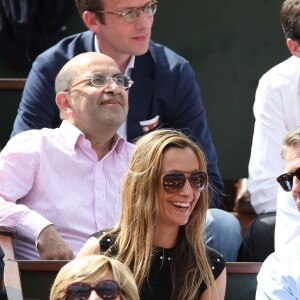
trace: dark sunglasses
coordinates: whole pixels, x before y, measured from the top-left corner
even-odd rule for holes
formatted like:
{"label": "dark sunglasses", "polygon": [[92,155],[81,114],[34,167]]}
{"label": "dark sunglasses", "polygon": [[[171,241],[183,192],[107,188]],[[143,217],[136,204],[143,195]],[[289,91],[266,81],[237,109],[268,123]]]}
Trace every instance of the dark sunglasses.
{"label": "dark sunglasses", "polygon": [[163,189],[168,193],[173,193],[177,192],[183,188],[186,182],[187,178],[192,188],[197,191],[203,191],[207,184],[207,176],[206,172],[202,171],[195,171],[191,173],[189,177],[187,177],[181,172],[173,172],[167,173],[162,175],[160,180],[162,183]]}
{"label": "dark sunglasses", "polygon": [[116,281],[110,280],[104,280],[97,283],[95,287],[93,287],[88,284],[84,282],[75,282],[70,284],[67,288],[67,299],[70,300],[79,300],[88,299],[90,295],[93,290],[103,299],[107,299],[112,300],[116,299],[118,297],[120,289]]}
{"label": "dark sunglasses", "polygon": [[293,181],[293,177],[296,176],[299,181],[300,179],[300,169],[297,169],[295,172],[291,173],[286,173],[281,175],[276,179],[279,183],[283,189],[283,190],[288,192],[292,190]]}

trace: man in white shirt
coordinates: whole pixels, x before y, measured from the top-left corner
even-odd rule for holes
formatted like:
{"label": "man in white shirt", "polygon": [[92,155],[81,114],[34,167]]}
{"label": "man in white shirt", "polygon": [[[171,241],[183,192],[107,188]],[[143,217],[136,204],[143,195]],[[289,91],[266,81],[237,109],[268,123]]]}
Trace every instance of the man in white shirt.
{"label": "man in white shirt", "polygon": [[255,123],[251,154],[249,165],[249,190],[251,197],[251,203],[257,214],[259,215],[247,229],[245,234],[242,255],[238,260],[251,261],[263,261],[268,255],[274,251],[274,233],[276,213],[278,187],[275,178],[284,171],[285,166],[284,161],[280,155],[280,150],[283,138],[287,132],[296,128],[300,123],[300,2],[297,0],[285,0],[282,5],[280,14],[282,27],[286,38],[286,43],[288,48],[292,55],[290,58],[274,67],[261,77],[256,93],[254,107]]}
{"label": "man in white shirt", "polygon": [[[280,184],[282,188],[282,192],[290,195],[293,200],[293,213],[294,215],[298,214],[298,224],[294,224],[298,230],[289,243],[283,246],[270,255],[264,262],[257,278],[258,282],[256,297],[257,300],[272,299],[280,299],[289,300],[300,299],[300,274],[299,270],[300,260],[300,234],[299,230],[300,224],[300,127],[297,127],[297,129],[287,134],[284,140],[284,145],[282,155],[286,162],[286,172],[278,177],[277,180]],[[282,235],[290,234],[287,232],[281,232]],[[278,201],[284,201],[287,199],[282,199],[278,198]]]}
{"label": "man in white shirt", "polygon": [[278,299],[291,300],[300,299],[300,274],[299,270],[300,260],[300,235],[289,244],[271,254],[264,262],[257,277],[258,283],[256,294],[256,300],[267,300]]}
{"label": "man in white shirt", "polygon": [[282,248],[296,237],[300,236],[300,215],[297,209],[295,209],[295,203],[291,193],[287,193],[280,189],[278,193],[277,200],[277,212],[276,216],[275,237],[275,249],[276,251]]}

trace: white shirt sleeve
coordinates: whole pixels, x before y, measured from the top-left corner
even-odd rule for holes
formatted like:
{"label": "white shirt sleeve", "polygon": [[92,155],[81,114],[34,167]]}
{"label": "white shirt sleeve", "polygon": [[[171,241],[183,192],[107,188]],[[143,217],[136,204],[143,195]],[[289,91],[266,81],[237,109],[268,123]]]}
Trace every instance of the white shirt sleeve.
{"label": "white shirt sleeve", "polygon": [[300,299],[300,274],[299,270],[300,256],[300,249],[299,236],[298,238],[282,249],[273,253],[265,260],[257,277],[258,282],[256,294],[256,300],[263,300],[267,299],[272,300],[291,300]]}
{"label": "white shirt sleeve", "polygon": [[251,197],[251,202],[257,214],[276,211],[276,202],[279,185],[275,179],[284,172],[285,167],[285,163],[281,156],[281,151],[283,139],[287,132],[296,128],[300,123],[300,92],[299,88],[300,74],[300,58],[292,57],[273,68],[260,79],[256,94],[254,106],[255,123],[249,167],[249,177],[248,186]]}

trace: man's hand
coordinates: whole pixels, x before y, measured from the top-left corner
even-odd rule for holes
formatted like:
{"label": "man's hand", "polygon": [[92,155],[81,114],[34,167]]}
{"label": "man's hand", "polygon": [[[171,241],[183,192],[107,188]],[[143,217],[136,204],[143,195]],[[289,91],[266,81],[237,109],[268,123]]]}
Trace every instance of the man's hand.
{"label": "man's hand", "polygon": [[73,258],[74,254],[67,243],[65,242],[53,225],[48,226],[42,230],[38,238],[38,248],[41,259],[46,260],[69,260]]}

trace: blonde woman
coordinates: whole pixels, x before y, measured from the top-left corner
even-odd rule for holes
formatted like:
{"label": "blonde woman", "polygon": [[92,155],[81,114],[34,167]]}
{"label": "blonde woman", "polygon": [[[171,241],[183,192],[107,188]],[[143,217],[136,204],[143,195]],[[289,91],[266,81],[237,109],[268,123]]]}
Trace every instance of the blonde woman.
{"label": "blonde woman", "polygon": [[183,134],[174,130],[163,129],[149,133],[138,140],[135,150],[125,177],[122,192],[122,212],[119,220],[115,227],[107,231],[99,231],[89,239],[78,254],[79,257],[93,253],[104,253],[122,260],[132,271],[140,292],[141,300],[165,300],[224,299],[226,282],[226,271],[224,259],[220,254],[206,246],[204,241],[205,218],[208,207],[208,197],[206,165],[205,157],[202,150],[193,142]]}
{"label": "blonde woman", "polygon": [[58,273],[51,290],[50,300],[68,300],[87,299],[132,300],[137,300],[139,299],[137,286],[128,268],[118,260],[101,255],[91,255],[79,259],[73,260],[66,264]]}

